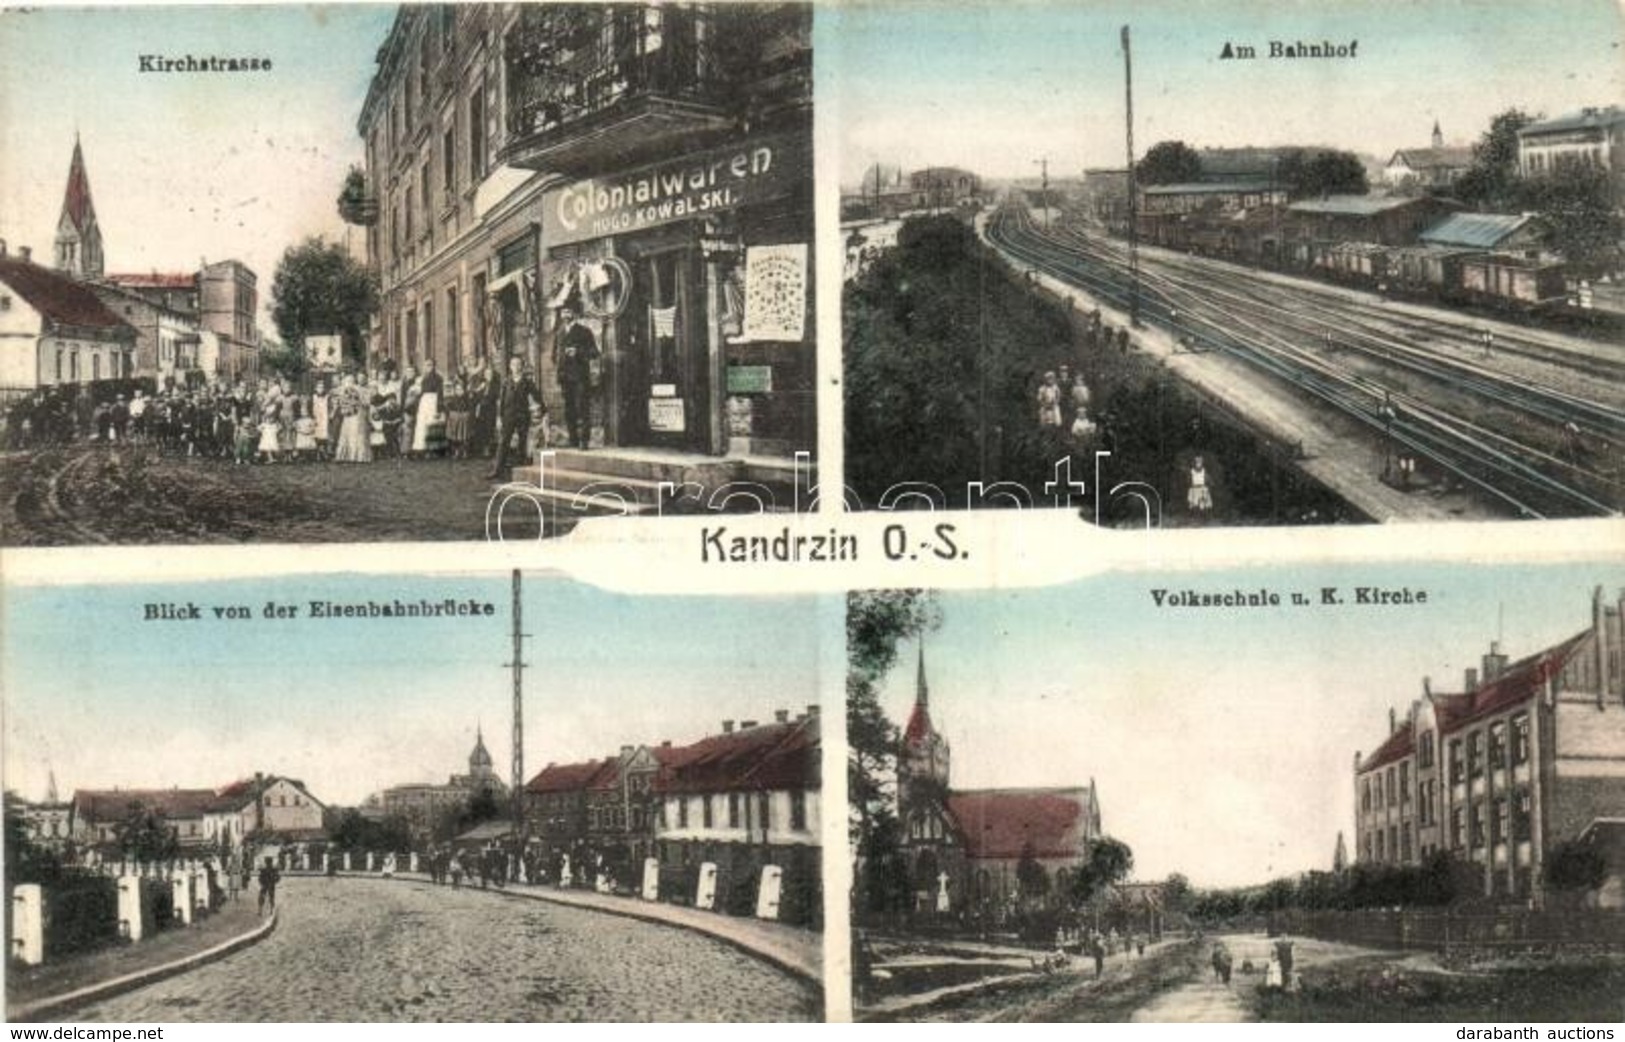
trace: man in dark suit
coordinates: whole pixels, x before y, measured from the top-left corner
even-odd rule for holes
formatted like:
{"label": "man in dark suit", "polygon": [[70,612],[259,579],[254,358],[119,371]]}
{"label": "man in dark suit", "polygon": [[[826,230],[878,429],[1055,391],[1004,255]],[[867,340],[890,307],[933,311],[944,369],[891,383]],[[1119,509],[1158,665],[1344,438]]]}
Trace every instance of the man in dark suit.
{"label": "man in dark suit", "polygon": [[502,378],[496,396],[496,412],[498,451],[492,470],[486,477],[493,479],[506,480],[516,459],[524,459],[528,450],[531,405],[534,400],[538,407],[543,405],[541,393],[534,381],[525,372],[523,359],[517,355],[509,357],[507,375]]}
{"label": "man in dark suit", "polygon": [[591,423],[591,364],[600,354],[594,334],[580,321],[576,307],[566,303],[561,309],[553,346],[553,360],[564,397],[566,427],[573,447],[584,450],[589,447]]}

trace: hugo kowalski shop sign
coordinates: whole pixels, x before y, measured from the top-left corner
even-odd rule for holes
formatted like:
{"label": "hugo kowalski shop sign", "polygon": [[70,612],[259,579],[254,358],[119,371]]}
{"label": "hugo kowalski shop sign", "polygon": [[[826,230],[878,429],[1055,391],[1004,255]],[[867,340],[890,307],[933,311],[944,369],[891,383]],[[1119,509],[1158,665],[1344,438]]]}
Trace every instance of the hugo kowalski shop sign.
{"label": "hugo kowalski shop sign", "polygon": [[550,247],[632,232],[785,197],[810,183],[811,172],[805,135],[781,134],[740,142],[725,148],[690,155],[615,176],[578,181],[544,193],[542,201],[543,242]]}

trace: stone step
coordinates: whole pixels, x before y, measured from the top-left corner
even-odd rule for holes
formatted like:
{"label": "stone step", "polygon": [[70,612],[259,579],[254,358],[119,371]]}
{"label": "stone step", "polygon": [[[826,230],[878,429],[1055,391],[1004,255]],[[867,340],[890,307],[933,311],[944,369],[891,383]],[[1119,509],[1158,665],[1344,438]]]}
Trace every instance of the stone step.
{"label": "stone step", "polygon": [[599,486],[594,492],[611,497],[619,494],[629,500],[654,507],[661,498],[661,483],[656,481],[603,473],[561,469],[550,466],[547,471],[547,490],[581,495],[589,486]]}
{"label": "stone step", "polygon": [[550,472],[554,470],[600,474],[609,477],[624,477],[654,482],[669,481],[675,483],[694,481],[712,488],[735,478],[739,465],[736,461],[694,454],[608,449],[587,451],[572,449],[556,449],[549,463]]}

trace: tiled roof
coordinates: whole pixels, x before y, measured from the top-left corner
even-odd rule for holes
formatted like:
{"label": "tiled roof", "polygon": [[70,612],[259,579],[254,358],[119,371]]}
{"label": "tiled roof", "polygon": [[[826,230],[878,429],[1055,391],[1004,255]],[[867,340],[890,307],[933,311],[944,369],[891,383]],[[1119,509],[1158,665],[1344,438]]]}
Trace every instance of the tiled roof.
{"label": "tiled roof", "polygon": [[132,806],[138,804],[169,819],[199,817],[216,806],[217,794],[213,789],[117,789],[112,790],[77,790],[73,802],[77,816],[85,820],[109,822],[122,820],[128,815]]}
{"label": "tiled roof", "polygon": [[563,792],[582,790],[588,787],[598,775],[611,765],[612,761],[605,759],[568,764],[549,764],[526,784],[525,790],[532,793]]}
{"label": "tiled roof", "polygon": [[15,257],[0,257],[0,282],[8,286],[48,319],[62,325],[126,332],[132,339],[136,330],[113,312],[87,287],[54,271]]}
{"label": "tiled roof", "polygon": [[1625,122],[1625,110],[1616,105],[1605,108],[1589,108],[1527,125],[1519,130],[1520,136],[1554,133],[1593,128],[1609,128]]}
{"label": "tiled roof", "polygon": [[809,789],[818,787],[820,726],[817,714],[792,722],[767,724],[708,737],[677,751],[656,786],[662,791],[675,793],[783,789]]}
{"label": "tiled roof", "polygon": [[[1230,180],[1230,181],[1174,183],[1145,187],[1144,192],[1148,195],[1214,194],[1263,191],[1271,187],[1267,181],[1251,180]],[[1278,185],[1277,190],[1283,190]]]}
{"label": "tiled roof", "polygon": [[129,289],[161,289],[188,290],[196,288],[196,275],[191,273],[166,273],[152,272],[146,273],[111,274],[104,277],[107,281]]}
{"label": "tiled roof", "polygon": [[1402,160],[1410,168],[1420,170],[1427,169],[1467,167],[1471,165],[1473,158],[1472,148],[1468,147],[1428,148],[1404,149],[1396,151],[1390,165],[1394,162]]}
{"label": "tiled roof", "polygon": [[1493,248],[1528,224],[1531,218],[1525,215],[1509,214],[1460,213],[1451,215],[1420,233],[1419,238],[1424,243],[1485,249]]}
{"label": "tiled roof", "polygon": [[1358,216],[1368,216],[1427,201],[1418,197],[1349,195],[1331,195],[1322,199],[1305,199],[1290,204],[1289,209],[1295,212]]}
{"label": "tiled roof", "polygon": [[1372,770],[1402,759],[1413,751],[1415,743],[1413,725],[1407,720],[1396,730],[1368,757],[1362,759],[1360,767],[1361,772]]}
{"label": "tiled roof", "polygon": [[[1456,731],[1480,719],[1499,713],[1531,699],[1537,694],[1547,679],[1560,673],[1572,655],[1591,633],[1588,629],[1558,644],[1509,665],[1494,679],[1481,683],[1471,692],[1429,695],[1441,736]],[[1407,720],[1368,757],[1362,758],[1359,769],[1362,773],[1401,759],[1414,749],[1413,725]]]}
{"label": "tiled roof", "polygon": [[1087,788],[1065,789],[1006,789],[953,791],[947,797],[947,808],[962,838],[967,855],[972,858],[1019,858],[1028,853],[1035,857],[1066,857],[1080,854],[1091,835],[1091,790]]}

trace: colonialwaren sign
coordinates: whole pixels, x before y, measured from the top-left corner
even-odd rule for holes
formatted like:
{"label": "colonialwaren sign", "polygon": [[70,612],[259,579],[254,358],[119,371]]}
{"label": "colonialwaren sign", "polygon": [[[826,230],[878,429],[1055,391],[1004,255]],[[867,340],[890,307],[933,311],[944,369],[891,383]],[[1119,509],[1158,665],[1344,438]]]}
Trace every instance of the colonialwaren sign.
{"label": "colonialwaren sign", "polygon": [[641,230],[783,197],[810,185],[809,143],[804,135],[784,134],[744,140],[731,146],[649,166],[617,176],[582,180],[543,193],[542,204],[543,244],[550,247]]}

